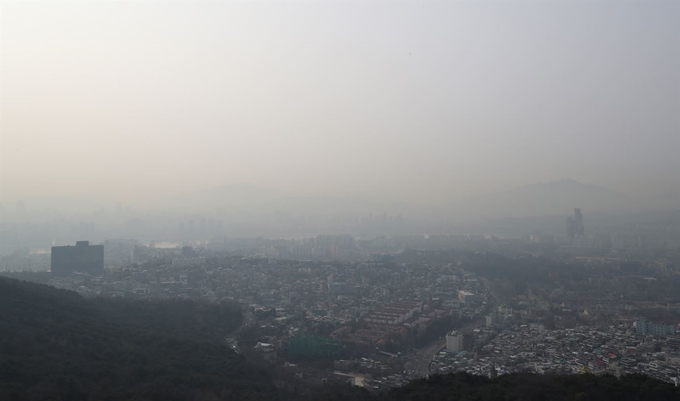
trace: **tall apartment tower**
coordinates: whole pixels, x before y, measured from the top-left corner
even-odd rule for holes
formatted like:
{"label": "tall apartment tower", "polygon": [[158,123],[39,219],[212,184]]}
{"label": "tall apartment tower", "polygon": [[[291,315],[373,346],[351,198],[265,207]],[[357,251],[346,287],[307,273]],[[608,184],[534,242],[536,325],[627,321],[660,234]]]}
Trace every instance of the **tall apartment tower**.
{"label": "tall apartment tower", "polygon": [[75,246],[54,246],[51,250],[51,271],[53,275],[62,276],[69,275],[75,272],[87,273],[97,275],[102,274],[104,270],[104,245],[89,245],[89,241],[77,241]]}
{"label": "tall apartment tower", "polygon": [[450,352],[458,352],[463,351],[464,347],[464,334],[461,332],[453,331],[446,335],[446,350]]}
{"label": "tall apartment tower", "polygon": [[575,208],[574,211],[574,231],[576,236],[583,235],[584,235],[584,230],[583,217],[580,208]]}
{"label": "tall apartment tower", "polygon": [[585,233],[583,221],[583,217],[580,208],[574,208],[574,216],[568,216],[566,219],[566,233],[571,243],[574,243],[574,239],[584,235]]}

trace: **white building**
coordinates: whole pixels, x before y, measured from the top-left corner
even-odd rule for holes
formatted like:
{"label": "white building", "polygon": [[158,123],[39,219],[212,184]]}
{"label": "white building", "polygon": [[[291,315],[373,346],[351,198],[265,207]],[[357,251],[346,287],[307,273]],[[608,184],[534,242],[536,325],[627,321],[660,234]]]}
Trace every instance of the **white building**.
{"label": "white building", "polygon": [[466,290],[459,290],[458,293],[458,297],[460,301],[467,304],[481,302],[481,300],[479,296],[478,295]]}
{"label": "white building", "polygon": [[447,334],[446,339],[446,350],[450,352],[458,352],[463,351],[463,332],[452,331],[451,333]]}

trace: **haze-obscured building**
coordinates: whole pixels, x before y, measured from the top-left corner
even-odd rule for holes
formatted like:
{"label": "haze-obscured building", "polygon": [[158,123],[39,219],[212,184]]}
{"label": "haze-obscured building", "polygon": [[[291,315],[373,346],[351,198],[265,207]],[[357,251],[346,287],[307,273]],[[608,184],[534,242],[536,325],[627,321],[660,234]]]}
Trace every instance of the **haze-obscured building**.
{"label": "haze-obscured building", "polygon": [[573,217],[569,215],[566,219],[566,233],[569,240],[573,243],[575,239],[584,236],[585,230],[583,220],[583,216],[580,208],[575,208]]}
{"label": "haze-obscured building", "polygon": [[446,335],[446,350],[450,352],[459,352],[464,350],[464,334],[461,332],[453,331]]}
{"label": "haze-obscured building", "polygon": [[77,241],[75,246],[55,246],[51,248],[51,274],[63,276],[78,272],[99,275],[103,273],[104,267],[104,245],[89,245],[89,241]]}
{"label": "haze-obscured building", "polygon": [[611,235],[611,240],[612,248],[621,250],[635,248],[644,248],[644,241],[642,235],[637,235],[633,233],[616,233]]}
{"label": "haze-obscured building", "polygon": [[576,236],[584,235],[586,233],[585,232],[582,213],[580,208],[575,208],[574,211],[574,232]]}
{"label": "haze-obscured building", "polygon": [[480,303],[481,299],[479,295],[467,290],[460,290],[459,289],[458,294],[459,301],[463,303],[468,304]]}
{"label": "haze-obscured building", "polygon": [[676,325],[667,325],[654,323],[641,319],[636,322],[636,332],[639,334],[648,335],[663,336],[676,334]]}

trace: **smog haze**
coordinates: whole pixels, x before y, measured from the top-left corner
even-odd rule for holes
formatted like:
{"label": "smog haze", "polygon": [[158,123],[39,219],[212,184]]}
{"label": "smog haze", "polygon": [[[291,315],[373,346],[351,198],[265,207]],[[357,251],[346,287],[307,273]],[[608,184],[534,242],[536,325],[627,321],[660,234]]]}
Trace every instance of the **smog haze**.
{"label": "smog haze", "polygon": [[[182,197],[226,187],[276,194],[293,199],[323,197],[335,199],[334,208],[382,211],[370,205],[392,203],[396,212],[427,208],[452,216],[477,211],[472,200],[532,185],[583,183],[632,199],[630,209],[652,209],[669,205],[680,187],[680,4],[674,1],[630,2],[502,2],[221,2],[193,1],[168,4],[152,2],[7,2],[2,5],[2,51],[1,200],[8,208],[19,199],[95,199],[152,208],[173,198],[172,207],[182,207]],[[361,200],[370,206],[345,206],[343,199]],[[467,203],[467,209],[457,211],[453,205]]]}

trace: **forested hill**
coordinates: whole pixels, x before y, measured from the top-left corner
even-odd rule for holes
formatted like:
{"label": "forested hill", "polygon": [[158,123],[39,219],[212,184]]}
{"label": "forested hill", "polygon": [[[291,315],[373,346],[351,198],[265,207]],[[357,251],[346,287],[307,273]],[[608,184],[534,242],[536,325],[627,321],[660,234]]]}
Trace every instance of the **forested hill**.
{"label": "forested hill", "polygon": [[675,401],[680,400],[680,387],[642,375],[629,375],[618,379],[612,375],[599,376],[588,374],[559,376],[530,374],[517,374],[503,375],[493,379],[461,372],[456,374],[436,375],[426,379],[415,380],[408,384],[379,395],[372,395],[363,389],[346,387],[324,388],[310,395],[305,401],[319,400],[330,401],[344,401],[348,400],[361,401]]}
{"label": "forested hill", "polygon": [[227,347],[224,337],[240,325],[241,314],[236,306],[207,304],[185,300],[151,302],[102,299],[84,299],[76,293],[36,284],[0,277],[0,400],[233,400],[269,400],[278,398],[269,378]]}

